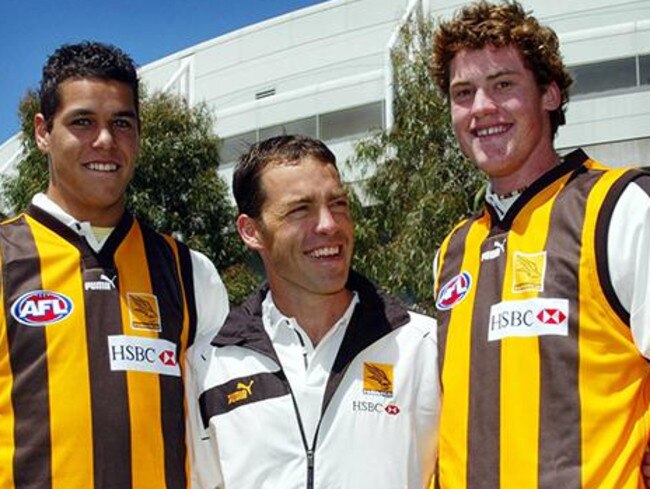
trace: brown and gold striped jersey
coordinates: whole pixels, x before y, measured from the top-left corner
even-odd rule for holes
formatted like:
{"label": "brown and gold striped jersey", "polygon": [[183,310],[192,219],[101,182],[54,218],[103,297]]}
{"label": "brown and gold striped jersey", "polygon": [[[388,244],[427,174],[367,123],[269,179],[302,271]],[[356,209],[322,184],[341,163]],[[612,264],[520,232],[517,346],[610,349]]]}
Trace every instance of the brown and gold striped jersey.
{"label": "brown and gold striped jersey", "polygon": [[436,285],[442,400],[437,487],[448,489],[577,488],[643,488],[639,466],[648,436],[650,389],[648,363],[635,346],[629,326],[629,315],[616,296],[606,268],[607,226],[617,198],[631,181],[648,175],[639,170],[608,170],[577,151],[526,190],[500,221],[490,209],[458,225],[443,242],[439,254]]}
{"label": "brown and gold striped jersey", "polygon": [[126,213],[98,254],[93,252],[82,237],[43,210],[33,206],[27,212],[0,225],[1,300],[0,305],[0,487],[4,489],[182,489],[189,488],[185,437],[184,394],[181,376],[185,350],[194,340],[196,315],[189,250],[183,244],[154,232]]}

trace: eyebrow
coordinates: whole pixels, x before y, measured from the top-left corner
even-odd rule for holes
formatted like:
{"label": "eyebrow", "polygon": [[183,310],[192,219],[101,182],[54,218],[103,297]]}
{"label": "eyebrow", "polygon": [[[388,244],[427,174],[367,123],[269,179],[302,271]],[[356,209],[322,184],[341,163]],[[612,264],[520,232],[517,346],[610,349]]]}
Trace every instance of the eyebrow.
{"label": "eyebrow", "polygon": [[[68,117],[73,117],[93,115],[96,113],[91,110],[83,108],[79,108],[71,111],[68,115]],[[134,110],[125,110],[123,111],[119,111],[112,114],[112,117],[123,117],[135,119],[137,118],[136,114]]]}
{"label": "eyebrow", "polygon": [[[502,76],[513,75],[519,75],[520,72],[513,70],[503,69],[505,70],[500,70],[494,73],[487,75],[486,79],[489,81],[492,81]],[[471,85],[473,82],[466,80],[459,80],[461,81],[452,82],[449,89],[460,86]]]}

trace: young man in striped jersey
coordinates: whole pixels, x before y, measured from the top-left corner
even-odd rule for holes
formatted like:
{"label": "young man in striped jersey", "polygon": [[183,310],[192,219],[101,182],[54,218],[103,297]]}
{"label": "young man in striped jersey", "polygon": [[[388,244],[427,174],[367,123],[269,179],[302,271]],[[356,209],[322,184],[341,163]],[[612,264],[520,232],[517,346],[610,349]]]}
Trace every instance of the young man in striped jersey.
{"label": "young man in striped jersey", "polygon": [[553,137],[563,121],[571,80],[561,60],[557,36],[514,2],[492,4],[482,1],[461,8],[451,20],[439,24],[434,43],[433,75],[441,91],[448,96],[453,127],[462,150],[490,179],[484,211],[458,224],[441,245],[435,267],[443,400],[440,427],[438,487],[446,488],[493,489],[502,488],[644,488],[641,465],[648,438],[650,391],[650,174],[640,170],[610,170],[578,150],[562,157],[554,150]]}
{"label": "young man in striped jersey", "polygon": [[0,225],[0,488],[9,489],[186,489],[190,487],[185,429],[183,376],[186,351],[212,337],[227,313],[228,303],[222,282],[208,258],[144,226],[125,209],[125,190],[133,175],[140,134],[137,72],[131,59],[120,50],[108,45],[87,42],[59,47],[46,62],[40,89],[40,112],[34,117],[37,146],[48,158],[49,184],[46,192],[37,194],[26,212]]}
{"label": "young man in striped jersey", "polygon": [[349,270],[353,246],[353,229],[346,192],[340,180],[333,153],[321,142],[301,136],[280,136],[256,144],[241,159],[235,171],[233,188],[240,214],[237,221],[238,232],[247,246],[260,254],[269,282],[231,313],[209,349],[194,352],[190,359],[197,389],[194,409],[190,406],[194,454],[201,489],[319,488],[356,489],[426,488],[433,474],[438,406],[438,380],[434,322],[431,318],[408,312],[396,300],[379,293],[367,279]]}

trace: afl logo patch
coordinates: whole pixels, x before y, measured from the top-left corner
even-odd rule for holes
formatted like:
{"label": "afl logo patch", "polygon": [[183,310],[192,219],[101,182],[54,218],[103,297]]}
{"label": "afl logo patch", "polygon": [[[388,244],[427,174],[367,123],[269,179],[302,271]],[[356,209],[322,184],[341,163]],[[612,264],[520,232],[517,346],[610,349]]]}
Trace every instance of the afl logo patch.
{"label": "afl logo patch", "polygon": [[470,290],[472,281],[470,274],[465,270],[448,281],[440,290],[436,303],[436,308],[441,311],[450,309],[462,301]]}
{"label": "afl logo patch", "polygon": [[73,307],[73,303],[69,298],[62,294],[55,292],[42,290],[28,292],[24,294],[15,301],[11,307],[11,314],[17,321],[25,325],[37,327],[44,326],[58,322],[66,318],[72,313]]}

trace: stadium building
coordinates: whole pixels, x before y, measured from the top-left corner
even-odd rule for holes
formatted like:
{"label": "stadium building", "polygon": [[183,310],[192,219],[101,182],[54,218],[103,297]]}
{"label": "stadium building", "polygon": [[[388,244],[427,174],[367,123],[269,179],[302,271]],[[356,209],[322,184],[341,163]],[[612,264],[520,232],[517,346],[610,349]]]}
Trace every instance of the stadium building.
{"label": "stadium building", "polygon": [[[355,142],[373,130],[388,127],[391,122],[391,67],[388,54],[401,24],[420,12],[430,13],[434,18],[447,17],[465,2],[442,0],[330,0],[217,37],[143,66],[139,74],[150,90],[160,89],[180,94],[191,103],[205,101],[216,115],[216,132],[223,140],[221,174],[229,182],[236,157],[251,143],[276,134],[300,133],[324,139],[342,162],[352,153]],[[524,0],[524,5],[559,34],[565,61],[571,68],[576,80],[567,116],[567,125],[560,129],[555,145],[562,151],[581,146],[597,159],[615,165],[650,164],[650,0]],[[0,173],[10,172],[20,157],[20,141],[17,134],[0,146]],[[344,177],[349,181],[357,180],[358,176],[349,171]]]}

